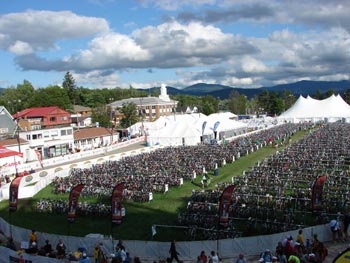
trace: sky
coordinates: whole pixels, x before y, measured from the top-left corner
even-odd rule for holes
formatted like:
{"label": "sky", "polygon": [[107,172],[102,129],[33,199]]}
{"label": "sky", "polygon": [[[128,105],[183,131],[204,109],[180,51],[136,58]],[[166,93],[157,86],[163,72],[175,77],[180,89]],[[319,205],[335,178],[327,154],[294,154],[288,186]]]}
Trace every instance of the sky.
{"label": "sky", "polygon": [[76,85],[92,89],[101,88],[149,88],[163,83],[180,89],[198,83],[219,84],[242,88],[256,88],[288,83],[304,80],[320,80],[325,81],[350,80],[350,4],[349,0],[178,0],[0,0],[0,87],[6,88],[15,86],[26,80],[32,83],[35,88],[44,88],[51,85],[61,85],[67,71],[73,75]]}

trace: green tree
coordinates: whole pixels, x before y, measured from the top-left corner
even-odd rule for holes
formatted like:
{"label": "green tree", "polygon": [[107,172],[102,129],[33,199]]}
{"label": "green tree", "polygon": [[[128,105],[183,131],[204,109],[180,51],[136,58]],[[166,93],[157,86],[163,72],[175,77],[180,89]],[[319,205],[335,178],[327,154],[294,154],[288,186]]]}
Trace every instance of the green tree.
{"label": "green tree", "polygon": [[76,104],[76,86],[75,81],[72,74],[69,71],[65,73],[64,79],[62,85],[62,86],[67,92],[70,102],[72,105]]}
{"label": "green tree", "polygon": [[237,114],[238,112],[238,97],[240,96],[239,92],[238,92],[234,90],[234,91],[231,92],[228,99],[227,106],[230,112]]}
{"label": "green tree", "polygon": [[295,103],[296,99],[295,95],[289,90],[283,90],[282,93],[282,97],[284,101],[284,110],[287,110],[288,109]]}
{"label": "green tree", "polygon": [[210,95],[205,95],[207,96],[202,97],[202,101],[200,109],[202,110],[200,111],[206,115],[209,115],[218,111],[219,110],[218,108],[220,100]]}
{"label": "green tree", "polygon": [[24,80],[22,84],[19,84],[15,87],[10,87],[4,90],[0,100],[0,104],[5,106],[9,112],[14,113],[22,110],[29,107],[31,99],[33,96],[35,92],[34,88],[30,82],[26,80]]}
{"label": "green tree", "polygon": [[259,105],[258,106],[258,101],[257,97],[255,97],[251,98],[251,99],[247,101],[247,112],[248,114],[252,114],[254,115],[258,113]]}
{"label": "green tree", "polygon": [[120,109],[120,113],[124,114],[123,115],[123,118],[121,119],[120,124],[123,128],[125,128],[129,127],[134,124],[137,123],[138,119],[137,109],[136,104],[132,103],[124,103]]}
{"label": "green tree", "polygon": [[174,100],[178,101],[178,107],[197,106],[197,107],[201,105],[201,98],[197,96],[190,95],[184,94],[178,94],[173,97],[174,99]]}
{"label": "green tree", "polygon": [[284,108],[284,102],[282,98],[279,95],[277,91],[270,93],[270,105],[268,113],[271,115],[275,116],[280,114],[283,112]]}
{"label": "green tree", "polygon": [[32,99],[30,102],[31,103],[30,107],[38,107],[57,106],[66,110],[71,109],[71,104],[66,90],[58,86],[48,86],[50,87],[37,89]]}
{"label": "green tree", "polygon": [[331,89],[327,90],[326,94],[326,98],[327,98],[335,94],[335,93],[334,89]]}
{"label": "green tree", "polygon": [[314,93],[313,98],[318,99],[316,100],[320,100],[324,99],[324,98],[323,94],[322,94],[320,89],[317,89],[315,95]]}
{"label": "green tree", "polygon": [[22,84],[18,84],[17,87],[17,94],[18,98],[22,101],[21,105],[21,109],[25,109],[28,108],[31,103],[30,102],[31,99],[35,93],[35,90],[33,86],[29,81],[25,80],[24,80]]}
{"label": "green tree", "polygon": [[107,107],[104,105],[100,105],[102,106],[97,107],[92,110],[92,116],[91,114],[92,122],[94,123],[98,123],[100,127],[110,128],[111,127],[111,123],[109,113],[108,115]]}
{"label": "green tree", "polygon": [[258,114],[260,114],[264,112],[270,112],[270,104],[271,100],[270,99],[270,95],[269,91],[265,90],[260,93],[259,93],[257,97],[258,105]]}
{"label": "green tree", "polygon": [[350,104],[350,89],[347,89],[344,93],[343,99],[349,104]]}

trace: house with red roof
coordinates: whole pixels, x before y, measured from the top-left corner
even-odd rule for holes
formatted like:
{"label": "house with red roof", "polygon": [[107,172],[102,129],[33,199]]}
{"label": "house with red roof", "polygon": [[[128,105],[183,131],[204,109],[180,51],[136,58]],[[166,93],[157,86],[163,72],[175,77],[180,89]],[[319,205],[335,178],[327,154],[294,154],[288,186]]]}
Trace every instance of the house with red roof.
{"label": "house with red roof", "polygon": [[73,128],[71,126],[71,122],[70,113],[56,106],[51,106],[47,107],[38,107],[25,109],[12,115],[17,121],[21,128],[20,137],[28,142],[31,149],[33,149],[32,154],[27,153],[28,160],[37,159],[37,152],[39,152],[43,159],[64,155],[65,155],[71,152],[74,146]]}
{"label": "house with red roof", "polygon": [[21,111],[14,114],[13,117],[19,120],[25,120],[29,123],[26,126],[23,122],[27,130],[35,130],[49,128],[61,127],[66,126],[70,126],[71,122],[70,113],[56,106],[50,106],[48,107],[38,107],[25,109]]}

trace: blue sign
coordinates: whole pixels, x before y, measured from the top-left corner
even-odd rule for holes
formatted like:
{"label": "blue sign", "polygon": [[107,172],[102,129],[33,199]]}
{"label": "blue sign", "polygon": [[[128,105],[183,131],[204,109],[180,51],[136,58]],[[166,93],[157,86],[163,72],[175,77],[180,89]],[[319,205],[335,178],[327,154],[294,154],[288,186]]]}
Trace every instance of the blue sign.
{"label": "blue sign", "polygon": [[218,120],[214,125],[214,131],[216,131],[220,123]]}
{"label": "blue sign", "polygon": [[207,122],[205,120],[202,125],[202,134],[203,136],[204,132]]}

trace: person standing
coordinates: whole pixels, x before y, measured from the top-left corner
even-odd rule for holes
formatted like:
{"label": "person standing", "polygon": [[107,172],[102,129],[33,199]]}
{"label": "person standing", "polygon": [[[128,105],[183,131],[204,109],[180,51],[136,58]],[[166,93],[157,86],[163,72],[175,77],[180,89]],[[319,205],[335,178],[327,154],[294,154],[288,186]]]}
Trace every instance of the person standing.
{"label": "person standing", "polygon": [[218,255],[214,252],[216,251],[211,251],[211,253],[210,257],[213,263],[219,263],[219,260],[220,262]]}
{"label": "person standing", "polygon": [[202,263],[207,263],[208,259],[206,255],[204,249],[202,252],[201,250],[200,257],[202,261]]}
{"label": "person standing", "polygon": [[60,239],[58,242],[57,246],[56,247],[57,254],[57,258],[62,259],[66,256],[66,247],[62,240]]}
{"label": "person standing", "polygon": [[301,228],[298,232],[297,239],[296,237],[296,242],[298,242],[303,249],[304,247],[304,242],[303,231]]}
{"label": "person standing", "polygon": [[33,242],[38,243],[37,237],[36,230],[32,230],[31,234],[29,236],[29,244],[30,246]]}
{"label": "person standing", "polygon": [[244,258],[244,254],[242,253],[240,253],[238,257],[235,261],[232,262],[235,263],[246,263],[246,259]]}
{"label": "person standing", "polygon": [[172,260],[175,259],[178,263],[179,261],[178,254],[179,256],[179,254],[176,249],[175,240],[172,240],[171,243],[170,250],[169,248],[170,258],[170,262],[174,261]]}

